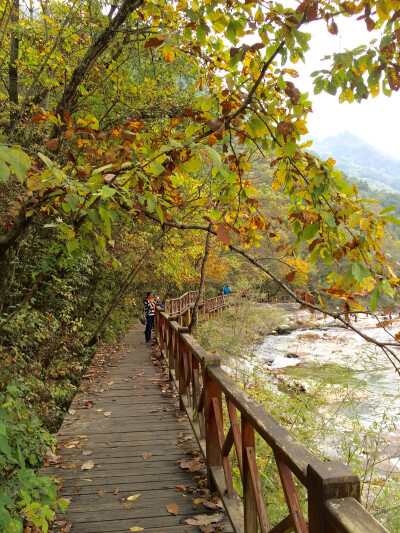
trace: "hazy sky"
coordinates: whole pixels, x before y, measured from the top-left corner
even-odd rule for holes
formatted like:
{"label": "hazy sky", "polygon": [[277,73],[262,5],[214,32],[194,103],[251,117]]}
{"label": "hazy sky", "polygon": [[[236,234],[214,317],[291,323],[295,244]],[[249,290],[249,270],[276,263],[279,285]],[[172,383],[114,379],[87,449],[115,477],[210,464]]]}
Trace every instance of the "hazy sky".
{"label": "hazy sky", "polygon": [[299,71],[300,77],[293,80],[300,90],[309,92],[313,105],[314,113],[309,115],[308,124],[311,137],[320,139],[346,131],[353,133],[384,152],[400,159],[400,152],[398,132],[398,125],[400,121],[400,93],[395,93],[389,98],[380,93],[376,98],[369,97],[360,104],[356,102],[339,104],[338,95],[332,96],[325,93],[314,95],[313,91],[312,78],[308,75],[315,70],[330,67],[330,61],[321,61],[322,57],[331,53],[354,49],[361,44],[368,45],[375,36],[380,40],[381,36],[378,32],[367,32],[364,21],[357,21],[346,18],[338,22],[340,35],[334,36],[328,33],[325,22],[320,21],[310,24],[306,30],[313,34],[310,46],[311,50],[306,55],[307,64],[297,63],[294,67]]}

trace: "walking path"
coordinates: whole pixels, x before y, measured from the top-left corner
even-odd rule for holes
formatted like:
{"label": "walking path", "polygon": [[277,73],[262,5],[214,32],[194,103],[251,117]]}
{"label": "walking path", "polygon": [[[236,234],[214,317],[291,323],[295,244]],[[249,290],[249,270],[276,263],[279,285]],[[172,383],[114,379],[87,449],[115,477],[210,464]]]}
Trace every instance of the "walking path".
{"label": "walking path", "polygon": [[217,497],[212,498],[205,483],[205,469],[187,418],[177,410],[178,401],[168,382],[168,373],[156,357],[155,350],[144,343],[143,326],[132,327],[119,350],[108,356],[98,353],[85,377],[81,390],[74,399],[57,436],[59,458],[52,458],[55,463],[45,468],[45,473],[62,480],[61,496],[72,499],[64,517],[59,516],[53,528],[53,532],[90,533],[119,533],[133,531],[160,533],[198,532],[202,530],[229,533],[233,531]]}

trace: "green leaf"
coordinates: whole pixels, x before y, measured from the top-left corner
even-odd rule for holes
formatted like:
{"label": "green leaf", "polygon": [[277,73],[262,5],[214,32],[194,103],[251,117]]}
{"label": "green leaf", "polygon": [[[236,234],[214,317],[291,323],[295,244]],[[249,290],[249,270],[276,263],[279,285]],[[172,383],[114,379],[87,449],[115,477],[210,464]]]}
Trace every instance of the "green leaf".
{"label": "green leaf", "polygon": [[326,222],[330,228],[335,228],[336,226],[335,217],[330,213],[325,217]]}
{"label": "green leaf", "polygon": [[7,167],[6,163],[10,164],[11,169],[15,174],[21,182],[24,178],[26,173],[29,169],[31,165],[31,161],[29,156],[24,152],[20,149],[15,147],[11,148],[4,146],[0,146],[0,180],[5,182],[8,178],[10,171],[7,175]]}
{"label": "green leaf", "polygon": [[352,274],[355,280],[359,281],[360,282],[365,278],[371,276],[371,272],[362,265],[356,262],[352,264],[351,269]]}
{"label": "green leaf", "polygon": [[337,89],[336,85],[334,83],[330,82],[329,82],[326,89],[328,93],[332,95],[336,95]]}
{"label": "green leaf", "polygon": [[320,225],[317,223],[306,226],[303,230],[302,237],[305,240],[309,240],[313,238],[320,228]]}
{"label": "green leaf", "polygon": [[8,180],[10,174],[10,170],[8,166],[5,162],[5,161],[0,159],[0,181],[4,183]]}
{"label": "green leaf", "polygon": [[241,50],[233,56],[228,63],[228,67],[229,69],[233,69],[241,60],[243,53]]}
{"label": "green leaf", "polygon": [[156,205],[156,211],[161,223],[163,224],[164,222],[164,217],[162,209],[160,206],[161,205]]}
{"label": "green leaf", "polygon": [[397,208],[394,206],[390,206],[385,208],[381,211],[380,215],[381,213],[381,215],[395,210]]}
{"label": "green leaf", "polygon": [[376,310],[379,298],[379,294],[380,294],[378,287],[376,287],[372,293],[371,298],[371,312],[375,312],[375,310]]}
{"label": "green leaf", "polygon": [[79,240],[76,238],[70,239],[72,240],[67,241],[66,246],[69,253],[71,253],[76,250],[79,246]]}
{"label": "green leaf", "polygon": [[205,149],[208,155],[212,161],[214,165],[218,168],[222,168],[222,163],[220,154],[215,150],[211,147],[207,145],[205,145]]}
{"label": "green leaf", "polygon": [[52,161],[46,156],[43,154],[39,152],[38,154],[39,156],[43,161],[49,169],[52,169],[54,165]]}
{"label": "green leaf", "polygon": [[202,166],[201,158],[200,157],[197,153],[193,155],[189,161],[185,162],[182,166],[185,171],[192,173],[196,173],[200,171]]}

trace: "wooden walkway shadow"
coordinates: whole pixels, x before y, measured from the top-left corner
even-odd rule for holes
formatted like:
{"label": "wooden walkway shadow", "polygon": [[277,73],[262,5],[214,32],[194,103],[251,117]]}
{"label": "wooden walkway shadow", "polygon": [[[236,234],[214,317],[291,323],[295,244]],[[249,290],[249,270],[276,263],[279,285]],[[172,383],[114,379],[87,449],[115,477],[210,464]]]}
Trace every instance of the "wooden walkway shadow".
{"label": "wooden walkway shadow", "polygon": [[[62,481],[61,496],[72,499],[65,516],[58,516],[53,531],[70,531],[74,533],[116,533],[139,531],[159,533],[188,532],[200,532],[198,525],[187,524],[186,520],[191,518],[200,524],[213,523],[207,530],[228,533],[233,531],[228,519],[224,516],[218,499],[212,499],[204,483],[204,469],[190,425],[185,416],[177,412],[178,401],[168,384],[168,374],[153,364],[151,354],[152,348],[144,343],[143,326],[134,326],[126,336],[122,348],[107,358],[101,354],[97,355],[83,382],[81,391],[75,398],[58,434],[58,452],[62,459],[44,469],[47,475],[54,475]],[[179,514],[171,514],[166,507],[175,504],[170,510]],[[208,518],[196,519],[197,515],[208,515]],[[127,498],[139,495],[135,500]]]}

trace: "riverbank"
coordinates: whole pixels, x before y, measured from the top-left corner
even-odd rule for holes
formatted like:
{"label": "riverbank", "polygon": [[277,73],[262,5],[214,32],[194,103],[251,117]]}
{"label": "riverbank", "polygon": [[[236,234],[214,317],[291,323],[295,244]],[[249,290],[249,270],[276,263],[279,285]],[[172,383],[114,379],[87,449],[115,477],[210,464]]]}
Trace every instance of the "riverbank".
{"label": "riverbank", "polygon": [[[400,532],[400,512],[386,506],[400,496],[400,433],[398,418],[400,412],[399,391],[400,379],[381,350],[369,344],[357,334],[334,321],[298,308],[295,304],[250,304],[241,306],[241,320],[232,318],[238,311],[234,309],[226,311],[220,321],[212,321],[202,324],[197,332],[201,345],[224,358],[224,368],[267,408],[274,417],[298,437],[303,443],[322,457],[340,460],[350,465],[362,479],[364,504],[373,512],[381,512],[380,519],[390,531]],[[369,335],[382,340],[400,330],[400,320],[393,321],[389,333],[377,327],[373,319],[364,315],[358,317],[357,326]],[[234,319],[241,324],[232,335]],[[243,342],[249,338],[253,340],[243,349]],[[238,346],[234,341],[242,336]],[[254,324],[254,312],[258,318]]]}

